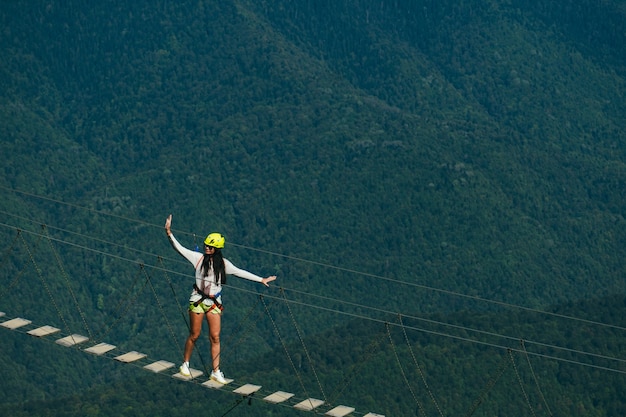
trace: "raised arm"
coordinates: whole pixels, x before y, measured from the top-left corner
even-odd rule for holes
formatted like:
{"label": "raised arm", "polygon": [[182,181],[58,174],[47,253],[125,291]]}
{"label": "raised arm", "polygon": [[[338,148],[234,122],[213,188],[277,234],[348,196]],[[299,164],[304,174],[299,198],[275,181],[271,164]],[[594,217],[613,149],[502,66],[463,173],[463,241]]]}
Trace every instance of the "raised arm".
{"label": "raised arm", "polygon": [[172,218],[172,214],[170,214],[166,219],[165,226],[164,226],[166,233],[168,237],[171,235],[171,228]]}
{"label": "raised arm", "polygon": [[181,245],[174,236],[171,231],[172,215],[170,214],[167,218],[164,227],[170,243],[174,249],[191,263],[195,265],[203,255],[200,253],[189,249]]}

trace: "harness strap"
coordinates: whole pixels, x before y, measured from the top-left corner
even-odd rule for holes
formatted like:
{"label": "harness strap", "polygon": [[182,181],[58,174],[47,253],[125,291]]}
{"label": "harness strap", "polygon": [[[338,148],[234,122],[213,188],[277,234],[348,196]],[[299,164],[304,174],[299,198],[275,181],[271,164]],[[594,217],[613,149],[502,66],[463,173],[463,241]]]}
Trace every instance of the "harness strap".
{"label": "harness strap", "polygon": [[[215,306],[221,310],[223,310],[223,308],[222,304],[217,301],[217,297],[212,295],[205,294],[202,290],[199,289],[195,283],[194,283],[193,287],[195,291],[201,295],[201,298],[195,302],[194,301],[194,306],[196,307],[206,299],[208,299],[212,301]],[[217,296],[219,296],[220,292]]]}

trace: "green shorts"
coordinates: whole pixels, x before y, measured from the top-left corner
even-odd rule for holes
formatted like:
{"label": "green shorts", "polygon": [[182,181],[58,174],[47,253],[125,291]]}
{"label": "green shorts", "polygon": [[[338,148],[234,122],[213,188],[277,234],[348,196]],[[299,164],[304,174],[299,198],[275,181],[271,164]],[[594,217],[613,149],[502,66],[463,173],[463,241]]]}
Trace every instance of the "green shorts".
{"label": "green shorts", "polygon": [[207,313],[216,314],[222,314],[223,307],[215,304],[207,305],[202,302],[196,306],[192,301],[189,306],[189,311],[195,313],[203,314]]}

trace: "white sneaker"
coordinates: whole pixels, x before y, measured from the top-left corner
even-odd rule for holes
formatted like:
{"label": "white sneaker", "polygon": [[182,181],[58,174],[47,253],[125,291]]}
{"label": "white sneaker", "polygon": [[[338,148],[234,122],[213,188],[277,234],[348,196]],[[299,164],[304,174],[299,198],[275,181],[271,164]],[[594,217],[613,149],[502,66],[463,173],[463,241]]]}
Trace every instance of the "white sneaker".
{"label": "white sneaker", "polygon": [[211,372],[211,374],[210,378],[215,381],[222,384],[226,384],[226,380],[223,373],[219,370],[215,370]]}
{"label": "white sneaker", "polygon": [[179,367],[180,374],[186,377],[191,377],[191,372],[189,368],[189,364],[186,362],[185,362]]}

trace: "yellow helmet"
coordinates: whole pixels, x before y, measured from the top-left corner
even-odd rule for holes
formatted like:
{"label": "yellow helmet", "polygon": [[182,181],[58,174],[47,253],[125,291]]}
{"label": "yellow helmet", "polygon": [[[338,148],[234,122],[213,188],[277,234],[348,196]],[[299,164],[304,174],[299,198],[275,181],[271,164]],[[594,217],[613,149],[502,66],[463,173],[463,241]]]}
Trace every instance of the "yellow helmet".
{"label": "yellow helmet", "polygon": [[224,247],[225,243],[225,238],[219,233],[212,233],[208,235],[204,241],[205,246],[211,246],[220,249]]}

